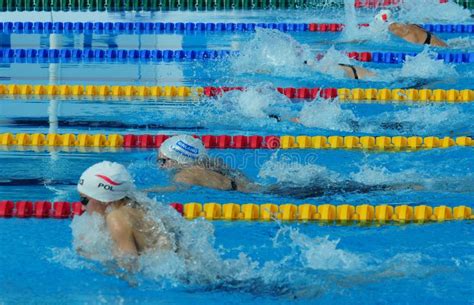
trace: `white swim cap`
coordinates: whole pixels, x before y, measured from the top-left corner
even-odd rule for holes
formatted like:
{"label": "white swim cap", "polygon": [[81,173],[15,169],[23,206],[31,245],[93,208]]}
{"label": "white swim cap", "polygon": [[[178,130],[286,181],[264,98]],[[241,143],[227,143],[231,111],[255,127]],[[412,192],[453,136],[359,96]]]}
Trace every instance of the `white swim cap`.
{"label": "white swim cap", "polygon": [[101,202],[110,202],[122,199],[127,196],[130,195],[135,188],[132,179],[130,175],[124,166],[118,163],[105,161],[95,164],[84,171],[80,178],[77,188],[79,192]]}
{"label": "white swim cap", "polygon": [[178,135],[170,138],[163,142],[160,148],[160,153],[170,159],[175,161],[180,164],[190,164],[195,162],[199,159],[207,155],[206,150],[201,140],[188,135]]}
{"label": "white swim cap", "polygon": [[390,24],[393,23],[392,16],[392,14],[390,10],[381,10],[375,17],[375,21],[379,23],[386,23]]}

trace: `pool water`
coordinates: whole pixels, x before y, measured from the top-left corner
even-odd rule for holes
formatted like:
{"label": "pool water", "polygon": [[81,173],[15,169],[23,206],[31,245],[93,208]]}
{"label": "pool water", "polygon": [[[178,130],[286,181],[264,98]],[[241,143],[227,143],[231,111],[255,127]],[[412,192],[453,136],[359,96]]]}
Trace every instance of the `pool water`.
{"label": "pool water", "polygon": [[[166,98],[156,100],[40,99],[33,97],[2,97],[0,104],[0,132],[20,133],[157,134],[297,135],[474,136],[473,107],[471,103],[383,103],[291,100],[275,91],[275,87],[391,88],[474,89],[472,64],[448,64],[435,59],[434,53],[446,51],[410,45],[392,37],[380,36],[377,41],[369,41],[364,30],[354,30],[351,35],[361,41],[348,43],[344,33],[286,33],[260,29],[254,33],[182,33],[151,35],[45,35],[23,34],[1,35],[2,48],[56,48],[187,49],[199,50],[212,49],[239,50],[241,56],[209,61],[145,63],[0,63],[0,84],[74,84],[206,86],[245,86],[248,90],[231,92],[218,97],[174,101]],[[181,281],[170,275],[182,266],[170,263],[161,270],[155,265],[136,277],[134,284],[110,274],[106,266],[80,257],[73,250],[73,232],[81,223],[83,216],[73,220],[0,218],[0,304],[223,304],[341,304],[354,303],[377,304],[468,304],[473,302],[474,236],[472,221],[395,225],[366,225],[272,222],[235,222],[195,220],[187,225],[204,245],[211,244],[215,250],[203,249],[209,258],[202,267],[214,280]],[[160,207],[172,202],[264,203],[363,204],[471,206],[474,198],[473,147],[457,147],[401,152],[346,150],[209,150],[211,156],[221,158],[260,184],[289,183],[304,186],[324,178],[334,181],[352,180],[366,184],[393,184],[408,183],[423,185],[423,190],[378,191],[365,194],[353,193],[329,194],[301,199],[297,194],[290,195],[232,193],[194,187],[184,191],[150,195]],[[76,185],[78,177],[89,166],[105,159],[126,165],[139,188],[169,184],[170,174],[156,168],[156,150],[144,149],[79,151],[73,148],[39,149],[0,146],[0,200],[20,200],[77,201]],[[343,9],[326,8],[321,10],[288,11],[208,12],[116,13],[3,13],[6,21],[53,21],[254,22],[346,22]],[[352,62],[376,71],[378,76],[366,81],[347,80],[334,71],[323,72],[309,69],[298,61],[299,49],[312,54],[326,51],[335,62],[349,60],[340,52],[359,51],[417,52],[421,54],[400,65]],[[408,22],[471,23],[470,12],[455,6],[446,7],[430,4],[432,9],[402,8],[399,17]],[[456,52],[473,52],[473,38],[467,34],[443,33],[438,35],[452,44]],[[370,22],[373,10],[357,11],[357,23]],[[270,112],[286,118],[301,117],[302,124],[268,118]],[[57,129],[51,121],[57,117]]]}

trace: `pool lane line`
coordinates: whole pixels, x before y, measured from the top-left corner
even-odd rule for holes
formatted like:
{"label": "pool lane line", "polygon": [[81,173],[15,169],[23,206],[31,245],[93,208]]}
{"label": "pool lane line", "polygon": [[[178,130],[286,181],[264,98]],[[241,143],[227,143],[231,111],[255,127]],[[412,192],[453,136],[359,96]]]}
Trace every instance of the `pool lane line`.
{"label": "pool lane line", "polygon": [[[233,135],[203,135],[199,137],[207,149],[334,149],[399,152],[399,151],[413,151],[444,148],[457,146],[462,147],[474,147],[474,141],[471,137],[461,136],[457,138],[429,136],[425,137],[415,136],[408,137],[402,136],[343,136],[339,135],[325,136],[311,136],[303,135],[295,136],[285,135],[279,136],[273,135],[265,136],[255,135],[251,136]],[[84,151],[97,148],[110,148],[114,151],[121,151],[117,148],[158,148],[170,135],[160,134],[156,135],[146,134],[89,134],[85,133],[79,134],[48,134],[36,133],[32,134],[24,133],[1,133],[0,138],[0,150],[43,151],[51,147],[77,147]]]}
{"label": "pool lane line", "polygon": [[[450,207],[443,205],[434,207],[425,205],[410,206],[405,204],[397,205],[372,205],[364,204],[355,206],[347,204],[338,205],[326,204],[319,205],[307,204],[296,205],[291,203],[278,205],[270,203],[260,204],[249,203],[245,204],[228,203],[224,204],[214,203],[200,203],[193,202],[185,204],[175,203],[169,205],[187,219],[192,220],[198,218],[203,218],[207,220],[248,221],[270,221],[274,220],[289,221],[310,221],[330,223],[336,222],[349,224],[360,223],[400,223],[441,222],[451,220],[473,220],[472,208],[465,205]],[[80,202],[59,201],[55,202],[43,201],[23,201],[0,200],[0,218],[52,218],[61,219],[70,218],[84,213],[84,208]]]}
{"label": "pool lane line", "polygon": [[[63,116],[57,120],[58,127],[65,128],[85,128],[120,129],[124,130],[135,129],[141,129],[150,130],[154,129],[163,130],[180,131],[193,132],[205,129],[201,126],[174,126],[156,123],[128,123],[121,121],[90,120],[82,119],[84,118],[66,117]],[[0,119],[0,126],[19,127],[41,127],[48,128],[50,124],[48,117],[38,118],[30,118],[24,117],[22,118],[10,118]]]}
{"label": "pool lane line", "polygon": [[[330,2],[318,0],[265,0],[261,1],[249,0],[219,0],[215,1],[203,0],[187,0],[167,1],[161,0],[157,1],[143,0],[124,1],[120,0],[73,1],[63,0],[51,2],[47,1],[46,2],[30,0],[26,0],[22,2],[6,1],[0,7],[0,11],[4,12],[21,11],[44,11],[48,12],[52,11],[73,12],[81,11],[118,12],[151,12],[175,10],[186,11],[227,10],[251,10],[274,9],[315,9],[328,8],[332,9],[344,7],[344,3]],[[354,6],[356,9],[365,8],[375,9],[376,8],[397,8],[402,1],[400,0],[354,0]],[[454,0],[454,2],[466,8],[474,8],[474,4],[469,0]],[[439,0],[440,5],[449,1],[447,0]]]}
{"label": "pool lane line", "polygon": [[[246,87],[214,87],[210,86],[202,87],[174,86],[130,86],[108,85],[79,85],[75,84],[67,85],[12,84],[4,85],[0,83],[0,99],[17,98],[27,98],[32,97],[46,99],[53,97],[61,99],[73,99],[88,100],[97,98],[109,100],[134,99],[156,100],[160,98],[167,98],[171,101],[188,101],[195,102],[204,96],[209,97],[217,97],[229,91],[236,90],[246,90]],[[474,90],[466,89],[397,89],[382,88],[378,89],[372,88],[341,88],[275,87],[277,91],[291,99],[302,99],[306,100],[318,98],[333,99],[337,98],[344,102],[418,102],[422,103],[435,102],[461,103],[474,101]]]}
{"label": "pool lane line", "polygon": [[[166,34],[175,33],[179,34],[200,33],[223,33],[254,32],[259,28],[278,30],[284,32],[340,32],[344,29],[345,25],[340,23],[278,23],[232,22],[140,22],[28,22],[0,22],[0,31],[4,34],[93,34],[125,34],[129,35],[156,34]],[[457,33],[474,34],[474,24],[429,24],[418,24],[427,31],[434,33]],[[359,24],[359,27],[368,27],[370,24]]]}
{"label": "pool lane line", "polygon": [[[32,48],[22,48],[14,49],[4,48],[0,50],[0,63],[23,63],[27,64],[38,63],[76,63],[89,62],[122,63],[176,62],[197,61],[220,60],[240,55],[240,51],[228,50],[191,50],[169,50],[147,49],[84,49],[64,48],[60,49]],[[412,57],[420,54],[416,52],[368,52],[346,51],[348,57],[358,61],[365,62],[391,64],[402,64],[408,56]],[[465,64],[474,63],[474,52],[443,52],[437,53],[436,60],[442,60],[446,63]],[[324,57],[324,53],[316,54],[316,58]]]}

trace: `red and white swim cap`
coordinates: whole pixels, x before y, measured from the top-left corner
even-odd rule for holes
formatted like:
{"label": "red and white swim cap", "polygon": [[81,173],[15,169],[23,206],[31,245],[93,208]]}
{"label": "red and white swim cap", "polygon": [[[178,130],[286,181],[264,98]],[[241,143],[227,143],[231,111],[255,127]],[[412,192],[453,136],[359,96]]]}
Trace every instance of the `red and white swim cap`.
{"label": "red and white swim cap", "polygon": [[110,202],[119,200],[131,194],[135,188],[132,178],[125,167],[118,163],[106,161],[103,161],[92,166],[85,170],[81,176],[76,189],[81,193],[101,202]]}
{"label": "red and white swim cap", "polygon": [[392,16],[392,14],[390,10],[382,10],[375,16],[375,20],[378,22],[383,23],[393,23]]}

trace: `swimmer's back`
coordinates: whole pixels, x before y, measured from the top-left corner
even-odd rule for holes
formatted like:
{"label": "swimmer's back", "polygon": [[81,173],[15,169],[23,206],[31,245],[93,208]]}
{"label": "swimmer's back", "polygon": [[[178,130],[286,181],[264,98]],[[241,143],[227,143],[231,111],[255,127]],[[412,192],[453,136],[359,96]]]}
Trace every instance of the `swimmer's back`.
{"label": "swimmer's back", "polygon": [[139,254],[147,250],[153,249],[158,247],[168,249],[172,249],[172,241],[161,232],[155,222],[148,217],[145,210],[140,207],[131,204],[119,207],[107,215],[107,218],[112,217],[119,219],[122,221],[126,221],[131,228],[134,241]]}
{"label": "swimmer's back", "polygon": [[389,27],[389,29],[393,34],[402,38],[409,42],[417,44],[425,44],[442,47],[447,47],[446,43],[437,37],[416,24],[412,24],[392,23]]}
{"label": "swimmer's back", "polygon": [[204,168],[200,166],[192,166],[180,170],[175,176],[174,179],[177,182],[193,185],[211,188],[221,190],[232,190],[232,180],[224,175],[212,170]]}

